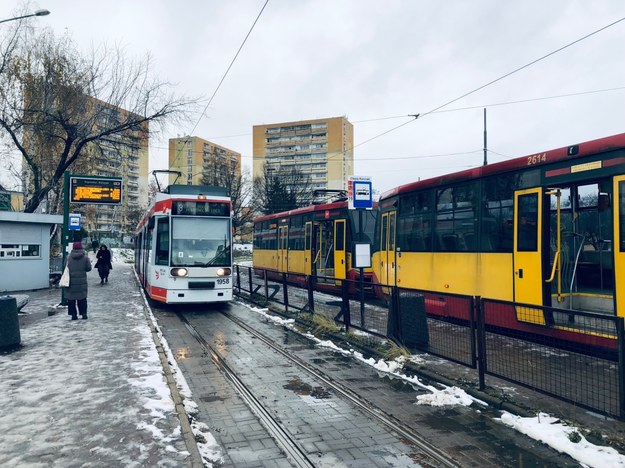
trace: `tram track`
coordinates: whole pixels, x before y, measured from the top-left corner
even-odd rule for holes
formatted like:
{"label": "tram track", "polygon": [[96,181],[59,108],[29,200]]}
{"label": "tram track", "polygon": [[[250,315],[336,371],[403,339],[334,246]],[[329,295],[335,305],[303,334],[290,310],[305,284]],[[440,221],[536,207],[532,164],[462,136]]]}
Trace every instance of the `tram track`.
{"label": "tram track", "polygon": [[[422,454],[444,467],[458,467],[458,462],[428,442],[420,435],[396,419],[365,400],[359,395],[292,353],[275,343],[272,339],[261,333],[244,322],[225,311],[219,313],[250,334],[316,379],[322,382],[330,388],[338,395],[372,419],[382,424],[405,441],[420,450]],[[236,373],[210,344],[203,338],[201,333],[188,321],[184,315],[178,314],[179,318],[189,332],[198,342],[248,405],[269,433],[274,437],[276,441],[296,466],[315,466],[308,454],[288,431],[254,395],[248,386],[238,377]]]}
{"label": "tram track", "polygon": [[455,460],[428,442],[421,436],[396,419],[365,400],[359,395],[322,372],[299,357],[278,345],[270,338],[258,331],[239,319],[224,311],[220,311],[220,313],[290,361],[315,378],[321,381],[360,410],[385,426],[438,462],[444,467],[455,467],[459,466]]}
{"label": "tram track", "polygon": [[231,383],[241,398],[256,415],[261,423],[295,466],[300,467],[313,467],[317,466],[311,460],[306,452],[291,435],[287,429],[275,418],[274,418],[266,407],[260,400],[256,398],[250,388],[239,378],[237,374],[208,342],[204,338],[197,330],[182,314],[178,313],[179,318],[189,332],[196,340],[221,372]]}

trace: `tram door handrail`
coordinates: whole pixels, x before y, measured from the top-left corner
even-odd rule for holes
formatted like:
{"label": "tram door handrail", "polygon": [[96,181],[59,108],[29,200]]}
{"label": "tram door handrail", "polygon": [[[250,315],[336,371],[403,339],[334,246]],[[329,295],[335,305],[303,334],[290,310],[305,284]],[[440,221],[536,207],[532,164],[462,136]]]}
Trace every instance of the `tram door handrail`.
{"label": "tram door handrail", "polygon": [[581,235],[582,239],[581,243],[576,255],[572,273],[571,277],[571,281],[569,289],[569,308],[572,308],[572,297],[573,287],[576,275],[576,272],[581,252],[586,241],[586,236],[584,235],[574,233],[574,235]]}
{"label": "tram door handrail", "polygon": [[553,266],[550,278],[546,280],[547,283],[551,283],[556,275],[557,273],[557,302],[563,302],[564,300],[562,296],[562,285],[561,262],[561,191],[558,187],[554,189],[549,189],[546,195],[556,195],[556,250],[554,254]]}

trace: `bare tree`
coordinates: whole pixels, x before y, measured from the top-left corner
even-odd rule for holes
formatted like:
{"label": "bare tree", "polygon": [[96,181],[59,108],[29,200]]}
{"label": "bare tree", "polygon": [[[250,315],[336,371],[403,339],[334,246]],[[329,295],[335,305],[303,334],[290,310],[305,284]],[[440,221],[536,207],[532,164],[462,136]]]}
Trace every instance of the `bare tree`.
{"label": "bare tree", "polygon": [[152,78],[150,56],[138,61],[128,59],[121,48],[97,48],[83,55],[68,36],[58,38],[48,29],[34,35],[18,29],[11,40],[0,43],[0,125],[3,131],[0,135],[10,147],[18,151],[30,174],[27,184],[32,188],[24,212],[34,212],[43,200],[58,186],[65,172],[80,161],[87,162],[85,156],[90,150],[100,154],[118,137],[140,140],[155,131],[150,125],[162,126],[168,120],[186,120],[198,104],[198,100],[172,95],[170,84]]}
{"label": "bare tree", "polygon": [[265,164],[262,176],[256,177],[254,180],[253,206],[258,213],[271,214],[289,210],[305,206],[311,203],[312,197],[310,181],[309,177],[296,169],[292,169],[285,171],[272,171],[270,166]]}
{"label": "bare tree", "polygon": [[217,167],[210,166],[213,170],[206,171],[202,179],[202,183],[206,185],[211,185],[225,188],[228,196],[231,198],[233,214],[233,226],[236,236],[241,236],[244,232],[247,226],[252,222],[254,215],[253,211],[249,207],[252,197],[252,184],[249,169],[245,168],[239,173],[238,165],[234,165],[227,163],[219,164],[215,161],[211,163]]}

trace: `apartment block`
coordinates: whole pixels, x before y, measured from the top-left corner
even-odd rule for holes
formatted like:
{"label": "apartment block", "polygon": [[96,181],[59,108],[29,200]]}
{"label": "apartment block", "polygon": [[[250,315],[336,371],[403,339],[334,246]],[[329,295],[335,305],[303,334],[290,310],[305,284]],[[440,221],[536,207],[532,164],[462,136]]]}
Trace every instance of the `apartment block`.
{"label": "apartment block", "polygon": [[296,169],[307,176],[312,190],[323,189],[347,190],[347,178],[353,174],[353,125],[344,117],[329,118],[253,126],[253,177],[263,176],[265,163],[268,171],[278,174]]}
{"label": "apartment block", "polygon": [[[181,176],[175,183],[193,185],[207,185],[220,186],[224,178],[241,175],[241,154],[232,150],[196,136],[185,136],[169,140],[169,170],[181,172]],[[178,176],[170,174],[169,179],[169,184],[173,184]]]}

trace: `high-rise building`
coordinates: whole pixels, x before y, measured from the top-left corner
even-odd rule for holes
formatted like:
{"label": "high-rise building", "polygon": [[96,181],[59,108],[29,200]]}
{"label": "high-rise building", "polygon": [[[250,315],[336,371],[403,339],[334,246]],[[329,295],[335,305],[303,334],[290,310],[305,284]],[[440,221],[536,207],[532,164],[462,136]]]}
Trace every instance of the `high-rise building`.
{"label": "high-rise building", "polygon": [[184,136],[186,137],[173,138],[169,140],[169,170],[181,172],[181,177],[176,181],[176,175],[169,174],[169,184],[208,185],[220,186],[224,178],[241,175],[241,154],[232,150],[195,136]]}
{"label": "high-rise building", "polygon": [[329,118],[253,126],[253,174],[255,178],[263,175],[267,165],[267,171],[274,174],[287,173],[295,169],[307,177],[311,190],[320,189],[346,190],[348,177],[353,175],[353,125],[344,117]]}

